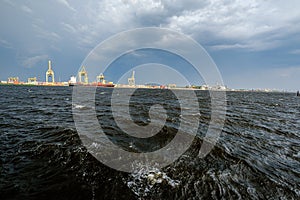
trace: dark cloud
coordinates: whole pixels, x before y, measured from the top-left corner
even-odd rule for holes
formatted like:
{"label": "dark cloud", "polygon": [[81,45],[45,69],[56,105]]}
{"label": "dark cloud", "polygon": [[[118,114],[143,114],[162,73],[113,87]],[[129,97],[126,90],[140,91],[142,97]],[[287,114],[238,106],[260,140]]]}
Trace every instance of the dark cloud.
{"label": "dark cloud", "polygon": [[[81,65],[71,59],[72,55],[76,55],[77,60],[84,57],[96,45],[108,37],[121,31],[139,27],[152,26],[169,28],[180,31],[191,36],[206,47],[211,52],[238,50],[242,53],[268,51],[277,51],[283,47],[292,46],[287,52],[295,52],[295,41],[299,41],[300,24],[300,2],[295,0],[287,2],[282,0],[274,1],[244,0],[246,1],[230,0],[221,1],[209,0],[198,1],[194,0],[106,0],[97,1],[89,0],[85,1],[75,0],[37,1],[31,0],[20,2],[9,0],[3,0],[0,4],[0,22],[1,26],[0,37],[0,45],[1,51],[5,51],[9,48],[11,57],[3,58],[4,59],[17,61],[21,67],[30,61],[38,60],[39,56],[62,60],[58,65],[73,67],[71,71],[76,71],[75,66]],[[283,66],[300,66],[295,60],[291,58],[291,62],[286,62]],[[39,62],[31,62],[32,69],[38,69]],[[69,76],[69,69],[61,69],[63,73]],[[56,57],[68,55],[70,59]]]}

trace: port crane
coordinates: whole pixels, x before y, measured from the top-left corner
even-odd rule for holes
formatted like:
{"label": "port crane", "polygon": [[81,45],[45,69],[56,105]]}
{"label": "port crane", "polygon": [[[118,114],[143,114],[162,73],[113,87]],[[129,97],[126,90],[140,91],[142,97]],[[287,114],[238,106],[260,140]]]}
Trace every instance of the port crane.
{"label": "port crane", "polygon": [[55,81],[54,76],[54,72],[51,67],[51,62],[49,59],[48,64],[48,69],[46,73],[46,83],[48,83],[48,78],[51,77],[52,81],[53,84]]}
{"label": "port crane", "polygon": [[[82,66],[82,68],[78,73],[79,79],[79,83],[83,83],[88,84],[88,75],[86,70],[84,66]],[[82,82],[82,77],[84,77],[84,82]]]}
{"label": "port crane", "polygon": [[128,83],[130,86],[134,86],[135,84],[135,70],[134,72],[133,70],[132,75],[129,79],[128,77]]}

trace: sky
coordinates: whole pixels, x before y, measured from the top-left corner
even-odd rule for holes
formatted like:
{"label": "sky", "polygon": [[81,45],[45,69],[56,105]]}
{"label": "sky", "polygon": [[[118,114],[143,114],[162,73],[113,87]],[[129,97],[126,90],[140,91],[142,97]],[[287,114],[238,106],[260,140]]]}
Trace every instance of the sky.
{"label": "sky", "polygon": [[[202,45],[216,64],[222,76],[224,84],[231,88],[261,88],[278,89],[290,91],[300,90],[300,1],[294,0],[283,1],[259,0],[159,0],[89,0],[85,1],[75,0],[56,0],[46,1],[26,0],[22,1],[8,0],[1,0],[0,5],[0,80],[6,80],[10,76],[18,76],[21,80],[26,81],[28,77],[36,77],[41,81],[45,81],[45,73],[47,69],[48,60],[51,59],[56,81],[68,81],[71,75],[75,75],[86,57],[98,44],[117,33],[135,28],[152,27],[167,28],[188,35]],[[115,82],[113,75],[109,75],[110,80]],[[135,77],[138,81],[138,73]]]}

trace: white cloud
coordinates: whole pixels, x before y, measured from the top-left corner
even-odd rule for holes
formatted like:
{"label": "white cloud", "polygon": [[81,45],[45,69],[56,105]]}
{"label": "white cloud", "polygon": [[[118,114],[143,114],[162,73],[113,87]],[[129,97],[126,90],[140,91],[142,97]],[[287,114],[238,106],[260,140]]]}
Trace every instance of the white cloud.
{"label": "white cloud", "polygon": [[57,0],[58,3],[59,1],[59,3],[64,5],[65,6],[69,9],[73,11],[76,11],[76,9],[71,6],[67,0]]}
{"label": "white cloud", "polygon": [[300,55],[300,49],[297,49],[290,51],[290,54],[295,54]]}
{"label": "white cloud", "polygon": [[32,25],[36,33],[36,36],[41,38],[46,39],[53,42],[53,41],[57,41],[61,39],[61,36],[60,36],[55,32],[51,30],[47,30],[35,24]]}
{"label": "white cloud", "polygon": [[[163,27],[179,30],[191,36],[202,44],[216,51],[235,49],[241,50],[242,52],[267,50],[284,47],[282,56],[286,56],[286,52],[291,54],[300,55],[300,50],[294,48],[298,45],[300,28],[300,1],[293,0],[287,1],[279,0],[275,1],[267,0],[203,0],[199,1],[195,0],[97,0],[78,1],[58,0],[54,3],[50,1],[43,2],[28,0],[24,3],[10,0],[3,0],[0,4],[0,13],[1,33],[0,46],[7,48],[14,48],[12,54],[17,56],[15,60],[27,63],[33,63],[35,55],[61,55],[65,54],[83,56],[105,39],[121,31],[148,26]],[[295,59],[284,58],[284,65],[295,64]],[[265,60],[266,65],[272,65],[275,61]],[[167,40],[160,40],[164,42],[167,46]],[[240,55],[238,51],[236,56]]]}
{"label": "white cloud", "polygon": [[24,65],[24,67],[29,68],[31,68],[38,64],[39,62],[43,62],[50,57],[47,55],[39,55],[37,56],[29,57],[24,60],[23,59],[22,65]]}
{"label": "white cloud", "polygon": [[195,11],[184,10],[180,15],[172,16],[168,19],[166,26],[179,30],[198,38],[202,41],[227,40],[241,45],[228,46],[228,44],[218,44],[223,48],[247,48],[247,43],[257,44],[256,46],[248,45],[250,50],[256,49],[258,50],[265,49],[265,45],[272,49],[275,45],[266,44],[271,40],[275,40],[293,33],[300,31],[299,23],[300,19],[299,7],[299,3],[284,5],[282,1],[258,1],[254,0],[234,1],[219,1],[211,0],[211,2],[204,7],[194,10]]}
{"label": "white cloud", "polygon": [[31,14],[33,12],[32,9],[25,5],[23,5],[21,6],[21,10],[22,10],[27,13]]}
{"label": "white cloud", "polygon": [[14,1],[10,0],[4,0],[4,2],[14,7],[16,4],[15,5]]}
{"label": "white cloud", "polygon": [[12,44],[7,41],[3,39],[0,39],[0,46],[7,48],[12,48]]}
{"label": "white cloud", "polygon": [[[28,4],[21,6],[24,11],[28,13],[36,12],[33,20],[38,18],[44,21],[44,24],[49,23],[50,27],[40,26],[44,28],[34,29],[35,33],[41,38],[47,38],[58,41],[62,37],[67,37],[77,41],[80,48],[86,49],[90,49],[95,46],[104,39],[118,32],[139,27],[150,26],[165,27],[181,31],[186,34],[190,35],[201,43],[211,45],[212,49],[216,50],[238,48],[251,51],[260,50],[264,50],[277,47],[286,42],[282,39],[300,31],[300,15],[299,11],[300,5],[300,1],[292,0],[288,3],[282,0],[275,1],[267,0],[263,1],[257,0],[228,0],[224,1],[212,0],[195,1],[195,0],[114,0],[106,0],[96,1],[88,0],[84,2],[78,1],[57,0],[58,4],[49,3],[41,8],[36,6],[35,1],[29,1]],[[4,1],[12,6],[16,4],[9,0]],[[76,12],[63,12],[63,10],[70,10]],[[55,10],[60,10],[56,13],[51,13]],[[44,9],[51,5],[51,9]],[[74,8],[81,8],[77,10]]]}
{"label": "white cloud", "polygon": [[118,32],[138,27],[151,26],[156,26],[174,29],[190,35],[199,41],[208,44],[213,42],[212,48],[216,50],[220,49],[239,48],[252,51],[259,50],[264,50],[277,47],[283,44],[282,38],[300,31],[300,13],[298,12],[300,5],[299,1],[293,1],[288,4],[281,0],[275,2],[268,0],[264,1],[254,0],[235,0],[221,1],[213,0],[197,1],[189,0],[185,1],[173,0],[116,0],[114,1],[106,0],[100,1],[88,1],[84,4],[75,6],[81,8],[74,16],[70,22],[63,24],[65,31],[73,32],[75,37],[77,37],[80,45],[91,48],[104,39]]}
{"label": "white cloud", "polygon": [[264,41],[258,40],[251,40],[244,42],[245,41],[240,41],[245,43],[233,43],[235,44],[228,43],[213,45],[210,46],[209,49],[217,51],[221,50],[236,49],[241,49],[247,51],[259,51],[271,49],[280,46],[280,41],[274,40],[275,41],[269,40]]}
{"label": "white cloud", "polygon": [[76,32],[76,29],[71,25],[67,23],[61,22],[61,24],[64,28],[66,30],[69,32],[74,33]]}

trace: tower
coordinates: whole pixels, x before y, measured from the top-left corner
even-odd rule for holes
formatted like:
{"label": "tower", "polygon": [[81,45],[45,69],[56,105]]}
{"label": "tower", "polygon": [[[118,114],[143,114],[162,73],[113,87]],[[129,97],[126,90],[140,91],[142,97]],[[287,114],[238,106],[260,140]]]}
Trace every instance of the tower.
{"label": "tower", "polygon": [[97,82],[105,84],[105,79],[103,78],[105,78],[103,74],[102,73],[98,76],[97,77]]}
{"label": "tower", "polygon": [[135,76],[134,78],[135,74],[135,70],[134,72],[133,70],[132,75],[129,79],[128,77],[128,83],[130,86],[134,86],[135,84]]}
{"label": "tower", "polygon": [[46,83],[48,83],[48,78],[51,77],[52,79],[52,83],[56,82],[55,81],[54,76],[54,72],[51,67],[51,62],[49,59],[48,64],[48,69],[46,73]]}
{"label": "tower", "polygon": [[[88,76],[87,71],[86,71],[84,66],[83,65],[81,69],[78,73],[79,79],[79,83],[83,83],[88,84]],[[84,77],[84,82],[82,82],[82,77]]]}

